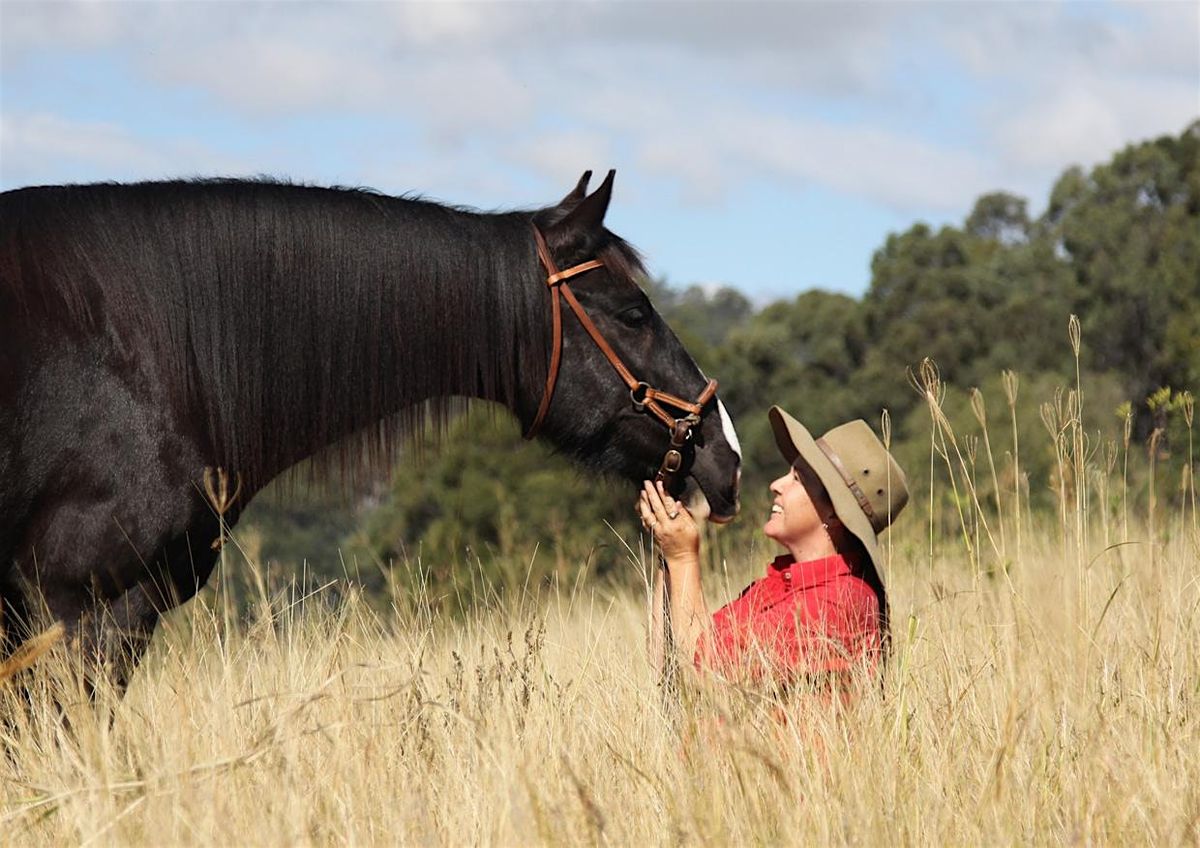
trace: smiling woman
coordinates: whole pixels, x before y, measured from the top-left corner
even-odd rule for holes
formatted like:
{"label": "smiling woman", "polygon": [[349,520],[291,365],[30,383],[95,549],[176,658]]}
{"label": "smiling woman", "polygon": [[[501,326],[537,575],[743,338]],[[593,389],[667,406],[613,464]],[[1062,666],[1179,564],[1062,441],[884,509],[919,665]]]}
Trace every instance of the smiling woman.
{"label": "smiling woman", "polygon": [[788,685],[804,680],[825,685],[857,671],[873,674],[886,656],[888,640],[888,606],[879,570],[878,534],[888,527],[909,500],[904,473],[863,420],[842,424],[816,440],[801,423],[776,406],[769,414],[778,447],[790,468],[769,485],[774,499],[763,533],[787,550],[768,565],[766,574],[748,587],[734,600],[710,616],[700,573],[698,517],[658,485],[646,482],[637,507],[645,527],[657,534],[666,565],[656,587],[651,643],[653,658],[661,673],[674,666],[672,643],[680,659],[730,680]]}

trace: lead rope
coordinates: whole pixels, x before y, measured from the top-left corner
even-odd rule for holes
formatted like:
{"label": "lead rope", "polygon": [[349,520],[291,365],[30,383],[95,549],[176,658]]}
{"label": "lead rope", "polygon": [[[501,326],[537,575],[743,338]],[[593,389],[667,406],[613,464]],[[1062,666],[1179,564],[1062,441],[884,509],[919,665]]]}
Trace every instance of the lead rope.
{"label": "lead rope", "polygon": [[677,704],[679,663],[675,650],[670,603],[670,577],[666,560],[659,545],[655,531],[651,529],[651,548],[661,575],[662,587],[662,607],[661,611],[662,627],[662,658],[658,683],[664,707],[669,713]]}
{"label": "lead rope", "polygon": [[[651,530],[651,544],[661,576],[663,591],[661,616],[663,628],[662,645],[662,661],[659,684],[665,707],[669,710],[677,705],[679,662],[675,650],[670,603],[670,577],[667,562],[660,546],[656,545],[656,533]],[[690,437],[691,427],[699,423],[699,416],[690,415],[685,418],[676,420],[673,427],[670,446],[656,475],[656,480],[664,482],[664,489],[669,489],[682,464],[682,449]]]}

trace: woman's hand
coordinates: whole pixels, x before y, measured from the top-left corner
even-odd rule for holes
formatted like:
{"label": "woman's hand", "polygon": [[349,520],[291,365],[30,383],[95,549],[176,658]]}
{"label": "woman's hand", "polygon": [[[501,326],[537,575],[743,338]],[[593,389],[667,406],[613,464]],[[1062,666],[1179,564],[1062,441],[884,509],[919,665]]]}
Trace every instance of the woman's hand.
{"label": "woman's hand", "polygon": [[668,494],[660,482],[644,481],[637,508],[643,527],[655,534],[669,568],[699,566],[700,535],[699,528],[690,511],[681,503]]}
{"label": "woman's hand", "polygon": [[[700,532],[695,518],[685,505],[675,500],[660,483],[645,481],[636,508],[644,526],[657,536],[666,567],[655,571],[654,601],[652,606],[650,644],[653,661],[667,683],[674,683],[676,667],[691,665],[699,640],[711,629],[711,619],[703,592],[700,564]],[[706,508],[698,506],[702,514]]]}

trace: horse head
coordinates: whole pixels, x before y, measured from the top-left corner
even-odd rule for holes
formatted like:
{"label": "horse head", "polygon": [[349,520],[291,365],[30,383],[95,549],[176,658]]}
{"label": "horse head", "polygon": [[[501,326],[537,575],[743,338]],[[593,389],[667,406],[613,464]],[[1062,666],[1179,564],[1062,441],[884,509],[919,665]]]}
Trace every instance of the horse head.
{"label": "horse head", "polygon": [[[587,466],[635,481],[654,478],[671,446],[678,447],[678,472],[670,477],[675,495],[686,498],[703,495],[712,521],[732,520],[738,509],[740,450],[732,422],[719,399],[707,389],[709,382],[638,284],[646,273],[634,249],[603,226],[615,176],[612,170],[593,194],[586,194],[590,170],[561,202],[534,215],[531,243],[542,239],[537,285],[549,321],[556,310],[561,314],[560,361],[551,350],[548,381],[531,378],[523,388],[518,413],[531,436],[536,431]],[[560,293],[566,305],[557,304]]]}

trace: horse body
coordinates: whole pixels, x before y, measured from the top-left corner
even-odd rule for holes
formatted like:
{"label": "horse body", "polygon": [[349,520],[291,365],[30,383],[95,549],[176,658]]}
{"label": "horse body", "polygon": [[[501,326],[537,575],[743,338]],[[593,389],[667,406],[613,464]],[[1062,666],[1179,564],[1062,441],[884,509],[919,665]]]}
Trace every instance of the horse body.
{"label": "horse body", "polygon": [[[244,486],[224,520],[236,523],[240,508],[272,478],[304,458],[316,455],[320,468],[350,471],[365,457],[384,462],[398,442],[429,415],[441,421],[463,397],[495,401],[528,425],[541,397],[549,335],[545,288],[530,233],[535,221],[564,264],[600,255],[606,266],[577,285],[579,297],[616,347],[651,379],[685,392],[698,390],[705,380],[635,284],[637,255],[602,226],[612,179],[588,197],[585,177],[561,203],[539,211],[486,214],[366,192],[259,182],[213,181],[53,187],[20,190],[0,195],[0,596],[7,649],[26,637],[40,605],[123,683],[165,610],[191,597],[207,580],[217,560],[218,519],[202,488],[206,470],[228,469]],[[661,426],[629,409],[628,393],[577,327],[564,329],[562,378],[542,435],[588,466],[634,479],[652,475],[666,438]],[[736,511],[737,440],[722,428],[721,415],[706,416],[698,430],[691,472],[720,518]]]}

